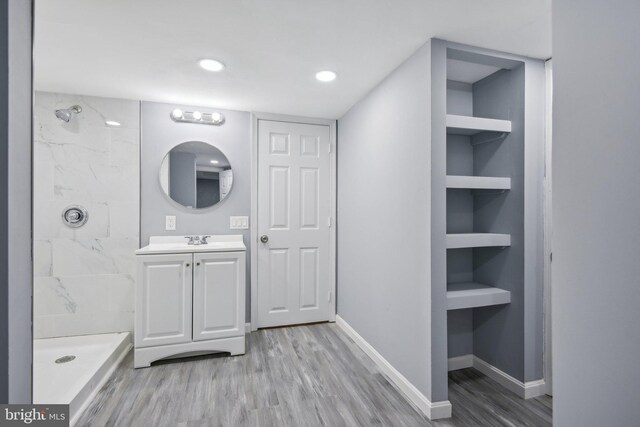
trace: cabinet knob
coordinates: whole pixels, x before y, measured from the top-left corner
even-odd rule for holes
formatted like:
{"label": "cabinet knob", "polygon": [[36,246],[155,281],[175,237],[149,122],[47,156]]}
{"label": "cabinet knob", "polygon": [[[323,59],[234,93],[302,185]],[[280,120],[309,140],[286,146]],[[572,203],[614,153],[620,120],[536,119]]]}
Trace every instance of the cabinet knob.
{"label": "cabinet knob", "polygon": [[188,263],[186,263],[186,267],[190,267],[190,264]]}
{"label": "cabinet knob", "polygon": [[200,262],[198,262],[197,261],[196,266],[200,266]]}
{"label": "cabinet knob", "polygon": [[263,235],[260,237],[260,241],[263,243],[267,243],[269,240],[269,239],[268,235]]}

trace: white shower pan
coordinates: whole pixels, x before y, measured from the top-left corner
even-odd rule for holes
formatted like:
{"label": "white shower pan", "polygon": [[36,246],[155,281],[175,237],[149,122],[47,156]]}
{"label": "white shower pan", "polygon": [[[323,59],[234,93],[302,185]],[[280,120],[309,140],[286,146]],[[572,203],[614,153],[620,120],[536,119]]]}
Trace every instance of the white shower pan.
{"label": "white shower pan", "polygon": [[34,340],[34,355],[33,398],[35,404],[70,404],[70,410],[71,426],[75,423],[78,417],[93,398],[131,348],[131,334],[128,332],[103,334],[40,339]]}

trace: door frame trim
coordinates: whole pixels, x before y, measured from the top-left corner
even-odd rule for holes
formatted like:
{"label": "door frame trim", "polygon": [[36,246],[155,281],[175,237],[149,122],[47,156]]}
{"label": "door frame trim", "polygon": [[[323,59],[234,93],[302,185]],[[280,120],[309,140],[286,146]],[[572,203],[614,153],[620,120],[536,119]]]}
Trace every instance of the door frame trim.
{"label": "door frame trim", "polygon": [[332,299],[330,307],[329,321],[336,322],[336,252],[337,208],[337,148],[336,143],[337,135],[336,130],[338,121],[330,119],[323,119],[259,112],[251,112],[251,195],[250,228],[251,250],[250,258],[251,264],[251,289],[250,293],[251,297],[250,307],[251,317],[251,331],[258,330],[258,259],[257,255],[258,231],[258,128],[259,120],[315,125],[322,125],[329,126],[331,151],[330,156],[330,209],[332,221],[330,231],[329,257]]}

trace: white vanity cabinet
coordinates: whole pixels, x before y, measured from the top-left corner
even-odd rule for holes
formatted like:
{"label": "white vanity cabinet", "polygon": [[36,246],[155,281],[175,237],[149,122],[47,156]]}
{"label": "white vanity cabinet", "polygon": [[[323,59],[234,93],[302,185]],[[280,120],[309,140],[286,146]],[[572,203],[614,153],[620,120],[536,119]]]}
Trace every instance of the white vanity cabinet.
{"label": "white vanity cabinet", "polygon": [[200,253],[194,254],[193,290],[193,341],[199,341],[217,339],[244,335],[245,323],[244,305],[245,301],[244,291],[245,287],[245,265],[244,252],[221,252],[219,253]]}
{"label": "white vanity cabinet", "polygon": [[228,352],[234,355],[245,353],[245,249],[241,236],[215,236],[206,245],[187,245],[185,238],[180,237],[152,237],[149,246],[136,251],[137,268],[134,367],[148,367],[152,361],[175,356],[200,354],[210,352]]}
{"label": "white vanity cabinet", "polygon": [[192,254],[159,254],[157,255],[142,255],[137,257],[136,319],[135,336],[136,347],[145,347],[192,342],[192,270],[191,266]]}

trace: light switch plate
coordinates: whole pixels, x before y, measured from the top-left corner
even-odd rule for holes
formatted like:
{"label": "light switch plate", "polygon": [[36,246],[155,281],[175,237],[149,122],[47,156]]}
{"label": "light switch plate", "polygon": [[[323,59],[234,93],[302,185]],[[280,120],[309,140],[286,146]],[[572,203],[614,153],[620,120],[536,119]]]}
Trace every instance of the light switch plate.
{"label": "light switch plate", "polygon": [[166,216],[165,229],[165,230],[169,231],[170,230],[176,230],[176,216]]}
{"label": "light switch plate", "polygon": [[249,217],[247,216],[230,216],[230,229],[248,229],[249,227]]}

